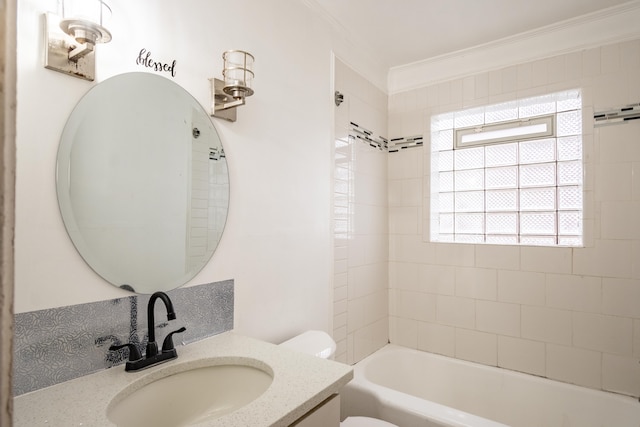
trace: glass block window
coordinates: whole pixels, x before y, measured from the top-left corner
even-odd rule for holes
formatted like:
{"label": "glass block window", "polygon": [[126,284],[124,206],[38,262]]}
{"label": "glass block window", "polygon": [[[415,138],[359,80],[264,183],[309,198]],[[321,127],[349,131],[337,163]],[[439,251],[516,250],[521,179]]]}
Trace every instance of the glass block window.
{"label": "glass block window", "polygon": [[433,116],[431,120],[431,242],[447,242],[557,246],[582,246],[583,219],[582,106],[580,90],[567,91]]}

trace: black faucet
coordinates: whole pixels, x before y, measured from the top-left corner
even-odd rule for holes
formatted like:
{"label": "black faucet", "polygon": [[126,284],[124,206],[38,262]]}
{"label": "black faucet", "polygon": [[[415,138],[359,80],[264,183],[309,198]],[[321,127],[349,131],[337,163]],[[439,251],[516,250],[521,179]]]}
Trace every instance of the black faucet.
{"label": "black faucet", "polygon": [[130,343],[122,345],[113,345],[109,350],[117,350],[124,347],[128,347],[130,351],[129,361],[126,364],[125,371],[137,371],[177,358],[177,353],[174,347],[172,339],[172,334],[184,332],[187,328],[183,327],[166,335],[162,348],[162,352],[158,353],[158,346],[155,340],[155,330],[154,309],[155,303],[158,298],[162,300],[167,311],[167,320],[174,320],[176,317],[171,300],[166,293],[158,291],[153,294],[149,300],[147,309],[148,325],[148,340],[145,357],[142,358],[136,346]]}
{"label": "black faucet", "polygon": [[155,292],[150,298],[148,303],[147,310],[148,342],[146,348],[146,358],[155,357],[158,353],[158,347],[155,341],[155,331],[154,308],[156,300],[159,298],[163,301],[167,312],[167,320],[174,320],[176,317],[171,300],[165,292]]}

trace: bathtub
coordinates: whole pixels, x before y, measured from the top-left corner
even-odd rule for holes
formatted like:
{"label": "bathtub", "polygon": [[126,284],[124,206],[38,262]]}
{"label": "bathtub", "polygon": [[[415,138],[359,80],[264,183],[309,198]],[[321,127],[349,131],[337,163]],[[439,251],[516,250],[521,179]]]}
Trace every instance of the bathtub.
{"label": "bathtub", "polygon": [[459,360],[389,344],[354,366],[354,379],[344,387],[342,393],[342,417],[358,415],[380,418],[403,427],[626,427],[640,427],[640,402],[630,397],[594,390],[521,373]]}

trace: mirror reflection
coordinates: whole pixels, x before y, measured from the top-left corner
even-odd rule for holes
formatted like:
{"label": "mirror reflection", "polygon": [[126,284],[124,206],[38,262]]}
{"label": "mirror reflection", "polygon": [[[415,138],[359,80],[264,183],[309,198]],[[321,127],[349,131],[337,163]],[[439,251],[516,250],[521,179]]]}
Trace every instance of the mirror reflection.
{"label": "mirror reflection", "polygon": [[169,290],[183,285],[202,269],[213,254],[221,238],[227,216],[229,200],[229,182],[226,158],[220,139],[208,114],[188,92],[167,78],[147,73],[127,73],[110,78],[93,87],[78,103],[67,122],[61,138],[57,162],[57,190],[60,209],[68,233],[79,253],[94,271],[114,285],[140,293],[150,293]]}

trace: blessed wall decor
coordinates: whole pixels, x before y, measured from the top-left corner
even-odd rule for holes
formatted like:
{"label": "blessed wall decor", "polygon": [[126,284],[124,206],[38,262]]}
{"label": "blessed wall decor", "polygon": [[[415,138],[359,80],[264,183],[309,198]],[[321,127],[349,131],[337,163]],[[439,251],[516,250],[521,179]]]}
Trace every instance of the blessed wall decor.
{"label": "blessed wall decor", "polygon": [[151,58],[151,52],[144,48],[140,50],[140,51],[138,56],[136,60],[136,64],[151,68],[155,71],[159,71],[166,72],[170,73],[172,77],[175,77],[176,67],[176,59],[169,63],[160,62],[155,60]]}

